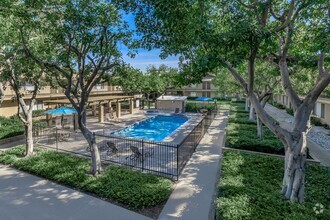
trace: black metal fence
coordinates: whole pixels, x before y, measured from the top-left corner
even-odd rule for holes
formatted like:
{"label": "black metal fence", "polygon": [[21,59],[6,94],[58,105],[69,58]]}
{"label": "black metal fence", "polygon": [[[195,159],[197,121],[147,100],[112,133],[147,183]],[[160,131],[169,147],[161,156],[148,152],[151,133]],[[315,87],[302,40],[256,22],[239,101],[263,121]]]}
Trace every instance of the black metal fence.
{"label": "black metal fence", "polygon": [[[216,111],[209,111],[193,130],[189,133],[179,145],[166,142],[157,142],[146,140],[104,134],[104,132],[99,133],[95,133],[96,146],[98,146],[101,158],[104,163],[114,163],[140,170],[144,172],[152,173],[163,176],[168,178],[177,180],[183,169],[191,157],[202,138],[215,117]],[[69,129],[47,128],[36,128],[34,130],[35,142],[42,146],[68,152],[86,156],[90,156],[90,150],[85,139],[81,133]]]}

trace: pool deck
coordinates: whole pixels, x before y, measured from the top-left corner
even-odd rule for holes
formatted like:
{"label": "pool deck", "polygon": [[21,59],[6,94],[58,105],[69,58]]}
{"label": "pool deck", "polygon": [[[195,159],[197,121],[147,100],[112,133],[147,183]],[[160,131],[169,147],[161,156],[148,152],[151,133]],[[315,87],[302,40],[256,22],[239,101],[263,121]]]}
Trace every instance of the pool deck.
{"label": "pool deck", "polygon": [[162,211],[158,219],[163,220],[178,219],[182,220],[201,219],[215,219],[215,203],[214,203],[217,191],[217,183],[219,179],[222,153],[222,147],[225,141],[225,130],[229,111],[221,111],[213,121],[207,132],[196,149],[196,151],[191,158],[184,169],[175,188]]}

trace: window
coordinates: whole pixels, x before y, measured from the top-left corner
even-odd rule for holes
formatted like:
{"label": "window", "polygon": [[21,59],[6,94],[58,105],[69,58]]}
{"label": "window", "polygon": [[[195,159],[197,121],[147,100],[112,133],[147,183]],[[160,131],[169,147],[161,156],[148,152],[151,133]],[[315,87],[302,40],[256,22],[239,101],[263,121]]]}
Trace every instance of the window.
{"label": "window", "polygon": [[190,92],[190,96],[192,97],[196,97],[197,96],[196,92]]}
{"label": "window", "polygon": [[95,87],[96,90],[99,90],[104,89],[104,84],[96,84]]}
{"label": "window", "polygon": [[325,104],[322,103],[321,106],[321,113],[320,117],[323,118],[325,117]]}
{"label": "window", "polygon": [[315,110],[316,117],[317,116],[321,118],[324,118],[325,116],[325,104],[321,103],[316,103]]}
{"label": "window", "polygon": [[25,83],[24,90],[29,91],[33,91],[34,89],[34,85],[30,84],[27,83],[26,85]]}

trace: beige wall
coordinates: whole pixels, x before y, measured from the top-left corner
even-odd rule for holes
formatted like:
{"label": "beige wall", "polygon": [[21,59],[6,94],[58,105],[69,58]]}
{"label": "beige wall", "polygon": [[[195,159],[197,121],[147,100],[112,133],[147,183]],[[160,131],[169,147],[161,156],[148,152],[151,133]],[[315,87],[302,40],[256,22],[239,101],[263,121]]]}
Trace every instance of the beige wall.
{"label": "beige wall", "polygon": [[157,100],[157,109],[162,110],[170,110],[175,111],[176,107],[177,109],[178,107],[180,112],[184,112],[185,111],[186,101],[176,100],[173,101],[169,100]]}
{"label": "beige wall", "polygon": [[0,109],[0,116],[4,116],[8,117],[14,115],[16,115],[18,110],[18,105],[16,101],[14,102],[11,101],[11,100],[7,100],[3,102]]}

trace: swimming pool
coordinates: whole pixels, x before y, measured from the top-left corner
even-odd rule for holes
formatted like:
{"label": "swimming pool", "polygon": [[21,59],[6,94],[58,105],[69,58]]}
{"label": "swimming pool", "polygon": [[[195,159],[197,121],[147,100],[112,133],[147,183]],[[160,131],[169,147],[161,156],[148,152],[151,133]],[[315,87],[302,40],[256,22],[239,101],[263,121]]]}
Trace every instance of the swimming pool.
{"label": "swimming pool", "polygon": [[112,133],[113,135],[117,135],[121,136],[138,138],[146,140],[161,141],[167,137],[173,132],[187,121],[190,119],[188,117],[180,116],[174,116],[158,115],[148,119],[116,132]]}

